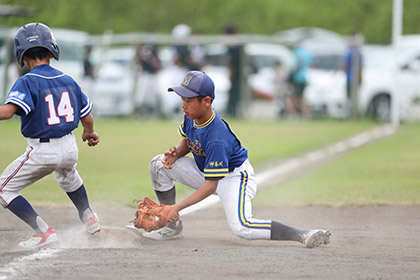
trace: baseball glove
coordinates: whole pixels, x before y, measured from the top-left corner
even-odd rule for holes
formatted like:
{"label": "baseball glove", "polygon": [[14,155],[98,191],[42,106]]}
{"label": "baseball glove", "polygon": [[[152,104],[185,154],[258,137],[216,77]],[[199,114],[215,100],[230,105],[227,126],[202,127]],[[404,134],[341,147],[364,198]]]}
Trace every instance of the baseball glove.
{"label": "baseball glove", "polygon": [[176,223],[180,218],[179,214],[175,210],[171,205],[158,204],[153,201],[147,197],[144,197],[141,201],[137,200],[133,201],[138,204],[138,208],[135,213],[135,218],[131,221],[136,228],[141,228],[148,232],[159,229],[166,226],[170,223]]}

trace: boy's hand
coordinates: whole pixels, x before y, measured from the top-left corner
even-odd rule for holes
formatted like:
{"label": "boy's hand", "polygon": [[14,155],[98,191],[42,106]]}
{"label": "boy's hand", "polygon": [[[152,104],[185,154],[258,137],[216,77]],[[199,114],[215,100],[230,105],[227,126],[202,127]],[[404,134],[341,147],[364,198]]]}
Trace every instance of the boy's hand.
{"label": "boy's hand", "polygon": [[95,132],[88,132],[84,131],[82,135],[82,140],[85,141],[83,142],[88,141],[88,146],[94,146],[98,144],[99,142],[99,135]]}
{"label": "boy's hand", "polygon": [[175,146],[171,146],[164,154],[162,161],[164,163],[164,167],[168,169],[172,169],[172,164],[176,161],[178,157],[177,155],[176,148]]}

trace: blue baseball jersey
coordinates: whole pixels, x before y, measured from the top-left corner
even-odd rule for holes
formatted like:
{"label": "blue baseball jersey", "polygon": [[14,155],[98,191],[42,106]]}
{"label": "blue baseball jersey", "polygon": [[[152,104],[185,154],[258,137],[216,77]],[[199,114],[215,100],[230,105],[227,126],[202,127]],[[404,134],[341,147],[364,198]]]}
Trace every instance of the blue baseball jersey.
{"label": "blue baseball jersey", "polygon": [[11,89],[5,103],[12,103],[19,106],[17,113],[21,118],[21,131],[23,136],[33,138],[59,138],[71,132],[78,126],[80,119],[88,115],[92,109],[92,103],[88,98],[81,90],[80,86],[71,77],[52,67],[50,65],[44,64],[35,67],[28,73],[17,80]]}
{"label": "blue baseball jersey", "polygon": [[198,167],[204,174],[206,180],[218,180],[229,175],[229,170],[241,166],[244,161],[248,158],[248,153],[247,149],[243,147],[238,139],[233,133],[226,122],[214,111],[211,117],[206,123],[197,126],[194,121],[185,117],[178,130],[181,136],[185,139]]}

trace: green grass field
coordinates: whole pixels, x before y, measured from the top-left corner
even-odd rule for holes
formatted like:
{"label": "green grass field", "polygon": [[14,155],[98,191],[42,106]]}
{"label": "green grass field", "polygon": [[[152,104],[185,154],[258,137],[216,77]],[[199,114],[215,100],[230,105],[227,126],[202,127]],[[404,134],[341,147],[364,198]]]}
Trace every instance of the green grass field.
{"label": "green grass field", "polygon": [[[419,136],[415,133],[420,125],[405,125],[397,135],[373,145],[362,148],[337,161],[321,167],[318,171],[293,181],[259,192],[255,200],[257,204],[340,204],[387,203],[393,199],[395,203],[407,204],[420,203],[419,176],[416,168],[420,155],[417,146]],[[76,129],[75,134],[79,142],[79,159],[78,168],[84,180],[92,204],[109,203],[120,205],[132,205],[133,199],[148,196],[154,197],[148,173],[148,165],[153,156],[164,151],[171,145],[176,145],[180,139],[177,130],[179,122],[164,120],[147,120],[114,119],[96,121],[96,129],[102,138],[98,147],[89,147],[80,140],[81,129]],[[250,160],[256,168],[262,168],[274,160],[297,155],[304,152],[321,147],[370,128],[377,124],[367,121],[342,121],[330,120],[291,122],[274,121],[270,122],[254,121],[228,120],[231,127],[242,143],[249,151]],[[0,149],[0,170],[25,151],[26,141],[20,134],[20,122],[16,119],[0,122],[0,130],[2,135]],[[31,202],[55,204],[70,204],[69,200],[56,183],[53,175],[49,175],[22,192]],[[185,187],[181,187],[177,194],[182,195],[189,191]]]}
{"label": "green grass field", "polygon": [[337,160],[323,166],[311,173],[294,180],[286,182],[280,186],[276,186],[259,193],[254,200],[254,204],[275,205],[373,205],[420,205],[420,199],[420,124],[404,124],[393,136],[385,138],[376,143],[367,145],[353,151]]}

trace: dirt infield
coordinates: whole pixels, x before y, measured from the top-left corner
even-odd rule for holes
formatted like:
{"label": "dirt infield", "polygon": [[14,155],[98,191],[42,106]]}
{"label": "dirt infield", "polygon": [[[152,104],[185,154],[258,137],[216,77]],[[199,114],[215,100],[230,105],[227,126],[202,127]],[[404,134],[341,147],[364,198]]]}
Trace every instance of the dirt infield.
{"label": "dirt infield", "polygon": [[134,208],[96,207],[104,228],[97,236],[87,236],[77,218],[76,210],[72,207],[57,208],[35,207],[49,224],[55,227],[61,240],[60,247],[29,251],[18,250],[17,243],[30,236],[31,230],[7,210],[0,211],[1,226],[0,235],[1,256],[0,261],[0,279],[186,279],[366,279],[418,279],[420,274],[420,207],[392,207],[388,206],[368,207],[291,207],[283,208],[255,207],[254,212],[255,217],[268,217],[299,228],[326,228],[332,232],[331,242],[328,246],[312,249],[305,249],[300,243],[271,241],[248,241],[237,238],[230,232],[220,204],[183,217],[185,233],[184,239],[169,241],[152,241],[137,235],[124,227],[134,214]]}

